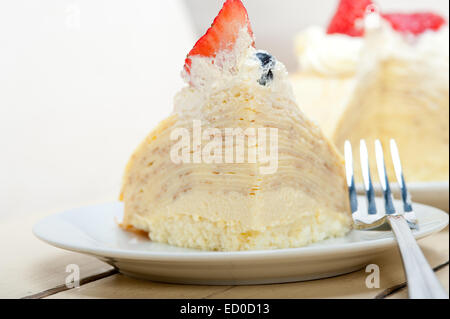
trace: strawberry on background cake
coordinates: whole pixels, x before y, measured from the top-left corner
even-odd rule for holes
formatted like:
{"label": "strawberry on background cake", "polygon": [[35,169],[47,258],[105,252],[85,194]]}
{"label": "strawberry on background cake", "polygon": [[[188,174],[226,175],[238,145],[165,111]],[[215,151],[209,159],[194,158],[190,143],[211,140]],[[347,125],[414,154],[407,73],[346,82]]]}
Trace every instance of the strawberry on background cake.
{"label": "strawberry on background cake", "polygon": [[[349,139],[357,145],[362,137],[370,142],[377,137],[386,142],[391,138],[396,138],[401,156],[408,159],[403,162],[407,181],[448,181],[449,167],[448,115],[449,111],[449,70],[448,27],[444,18],[432,12],[398,13],[386,13],[371,0],[341,0],[327,28],[313,26],[299,33],[294,40],[299,67],[298,72],[291,76],[296,97],[301,109],[319,123],[327,136],[343,151],[344,140]],[[390,177],[394,179],[392,167],[387,163]]]}
{"label": "strawberry on background cake", "polygon": [[[314,123],[307,119],[296,104],[285,66],[268,52],[256,49],[254,38],[246,10],[240,0],[227,0],[206,34],[199,39],[187,56],[182,73],[186,86],[176,95],[173,113],[152,131],[131,156],[124,175],[121,196],[124,203],[123,228],[145,231],[151,240],[184,247],[211,250],[240,250],[297,247],[328,238],[345,235],[352,226],[342,157]],[[243,136],[246,160],[238,160],[237,150],[238,136],[225,130],[253,129],[258,128],[258,144]],[[270,130],[270,146],[275,135],[277,148],[269,161],[261,160],[259,147],[268,142],[259,138],[261,128]],[[201,138],[208,146],[213,134],[215,148],[206,149],[194,141],[194,120],[202,124],[202,131],[211,130]],[[173,152],[177,140],[172,140],[172,135],[179,128],[189,136],[188,147]],[[174,161],[171,154],[179,155],[179,151],[187,156],[188,161]],[[258,160],[250,160],[250,153],[254,154],[258,148]],[[210,162],[205,159],[212,151],[214,155]],[[232,154],[231,158],[226,159],[226,154]],[[225,131],[225,136],[216,135]]]}

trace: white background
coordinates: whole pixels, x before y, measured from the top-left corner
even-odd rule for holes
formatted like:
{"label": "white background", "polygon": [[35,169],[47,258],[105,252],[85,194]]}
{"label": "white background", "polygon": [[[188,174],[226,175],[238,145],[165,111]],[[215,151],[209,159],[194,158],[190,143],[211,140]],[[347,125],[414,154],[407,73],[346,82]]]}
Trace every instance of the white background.
{"label": "white background", "polygon": [[[117,200],[123,170],[129,155],[156,123],[171,112],[173,95],[183,85],[179,75],[186,55],[198,36],[206,30],[219,10],[223,0],[170,0],[164,1],[142,0],[22,0],[0,1],[0,218],[34,213],[53,212],[77,206]],[[326,24],[336,5],[336,0],[301,1],[289,0],[245,0],[259,47],[272,52],[292,70],[296,68],[291,43],[294,33],[311,24]],[[379,4],[388,10],[401,8],[404,12],[419,9],[431,9],[447,16],[449,2],[445,0],[406,0],[398,1],[380,0]]]}

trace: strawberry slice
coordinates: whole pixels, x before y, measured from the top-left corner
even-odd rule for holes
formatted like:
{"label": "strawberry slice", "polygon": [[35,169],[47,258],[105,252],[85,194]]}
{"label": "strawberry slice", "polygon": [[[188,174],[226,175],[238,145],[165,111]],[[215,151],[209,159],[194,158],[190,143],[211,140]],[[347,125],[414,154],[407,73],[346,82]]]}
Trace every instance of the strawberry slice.
{"label": "strawberry slice", "polygon": [[[328,34],[338,33],[356,37],[364,35],[364,27],[362,21],[360,25],[356,22],[363,19],[367,8],[373,2],[370,0],[340,0],[337,10],[330,23],[327,30]],[[445,24],[445,20],[443,17],[433,13],[425,12],[409,14],[401,13],[381,14],[381,16],[391,24],[392,28],[398,32],[404,33],[408,33],[416,35],[420,34],[427,30],[439,30],[441,26]]]}
{"label": "strawberry slice", "polygon": [[331,34],[335,33],[344,34],[355,37],[362,36],[364,32],[363,23],[358,26],[358,20],[362,20],[364,17],[366,9],[373,2],[370,0],[340,0],[337,10],[330,23],[327,29],[327,33]]}
{"label": "strawberry slice", "polygon": [[400,13],[386,14],[382,14],[382,17],[390,23],[393,29],[399,32],[404,33],[408,33],[416,35],[420,34],[428,30],[432,30],[436,31],[440,29],[445,23],[445,19],[441,16],[433,13],[426,12],[422,13],[418,13],[408,14]]}
{"label": "strawberry slice", "polygon": [[211,26],[207,31],[196,43],[187,56],[184,67],[189,74],[192,61],[191,56],[215,57],[217,53],[223,50],[231,50],[235,43],[241,29],[246,27],[251,37],[253,35],[247,12],[241,0],[226,0],[222,8],[213,22]]}

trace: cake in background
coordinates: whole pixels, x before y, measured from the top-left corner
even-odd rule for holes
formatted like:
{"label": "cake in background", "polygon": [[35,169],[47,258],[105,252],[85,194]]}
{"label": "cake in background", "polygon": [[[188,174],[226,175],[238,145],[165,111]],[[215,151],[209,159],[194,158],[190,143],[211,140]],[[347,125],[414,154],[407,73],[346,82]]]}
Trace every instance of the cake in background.
{"label": "cake in background", "polygon": [[[448,28],[443,18],[432,13],[396,14],[379,14],[371,1],[342,0],[327,29],[315,26],[299,33],[295,40],[296,53],[298,57],[299,71],[291,77],[296,97],[301,109],[319,123],[325,132],[341,151],[346,138],[356,146],[363,137],[370,142],[379,137],[384,145],[391,138],[396,138],[403,163],[407,181],[447,181],[449,172],[449,67]],[[387,162],[389,177],[395,180],[391,163]]]}
{"label": "cake in background", "polygon": [[[174,113],[160,124],[139,146],[130,159],[124,175],[121,198],[125,202],[123,228],[145,231],[151,240],[178,246],[208,250],[241,250],[298,247],[330,237],[343,236],[350,230],[352,222],[342,157],[314,123],[305,117],[296,104],[284,65],[267,52],[255,49],[254,40],[246,10],[240,0],[227,0],[209,30],[197,42],[187,56],[183,74],[187,86],[176,95]],[[195,158],[192,150],[187,153],[190,163],[172,161],[170,154],[175,146],[170,135],[178,128],[188,131],[189,137],[195,134],[193,127],[194,120],[201,121],[204,130],[211,128],[221,131],[225,129],[268,128],[278,130],[277,168],[272,172],[263,172],[267,165],[258,157],[258,161],[247,161],[234,163],[219,157],[209,163]],[[233,154],[238,142],[232,135],[230,145],[219,136],[219,152]],[[255,151],[256,145],[246,142],[245,155]]]}

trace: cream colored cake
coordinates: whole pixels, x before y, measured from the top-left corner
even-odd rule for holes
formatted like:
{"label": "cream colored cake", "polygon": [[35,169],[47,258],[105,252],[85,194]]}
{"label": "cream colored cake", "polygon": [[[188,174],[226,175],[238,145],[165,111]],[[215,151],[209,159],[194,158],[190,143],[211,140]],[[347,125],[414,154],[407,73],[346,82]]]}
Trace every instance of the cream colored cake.
{"label": "cream colored cake", "polygon": [[[125,204],[124,227],[137,229],[147,232],[151,240],[178,246],[208,250],[241,250],[298,247],[331,237],[344,235],[351,229],[351,219],[342,158],[316,125],[305,117],[296,104],[284,65],[264,51],[257,51],[253,46],[254,38],[247,28],[241,28],[236,36],[236,41],[229,50],[220,51],[213,57],[190,54],[189,67],[183,73],[188,85],[177,94],[173,114],[159,125],[142,143],[133,154],[126,168],[121,197]],[[191,136],[196,134],[195,123],[201,123],[203,133],[210,127],[216,130],[203,134],[204,141],[214,132],[218,134],[228,128],[265,128],[277,133],[276,162],[264,161],[258,156],[256,161],[235,162],[228,162],[218,155],[211,164],[195,158],[196,150],[202,148],[205,155],[204,144],[189,149],[189,162],[173,162],[170,155],[178,141],[170,137],[178,127]],[[238,140],[231,135],[231,144],[226,143],[228,135],[216,139],[223,154],[235,150]],[[261,141],[253,143],[245,136],[245,158],[260,146]]]}
{"label": "cream colored cake", "polygon": [[[370,143],[376,138],[380,139],[388,150],[388,140],[393,138],[397,141],[407,181],[448,181],[449,171],[449,78],[448,29],[445,25],[438,31],[429,31],[414,37],[408,37],[394,31],[387,22],[380,21],[378,25],[367,29],[364,38],[355,38],[338,34],[327,35],[321,28],[312,28],[305,31],[296,38],[296,45],[301,70],[292,77],[295,95],[299,104],[306,114],[310,116],[319,123],[327,136],[343,151],[344,141],[348,138],[354,145],[358,145],[360,139],[365,139]],[[387,166],[390,179],[395,180],[391,163],[387,160]],[[361,175],[357,172],[356,176],[360,181]],[[376,170],[375,162],[372,169]]]}
{"label": "cream colored cake", "polygon": [[[360,138],[372,143],[378,137],[388,150],[389,139],[395,139],[398,145],[405,175],[408,181],[448,181],[449,171],[449,93],[448,30],[446,27],[438,32],[431,31],[423,35],[413,43],[408,42],[399,34],[392,32],[388,25],[367,34],[357,84],[333,133],[333,140],[342,151],[344,142],[348,138],[354,145],[358,145]],[[387,160],[387,169],[391,179],[395,180],[392,162]],[[376,170],[376,164],[372,162],[372,170]]]}

